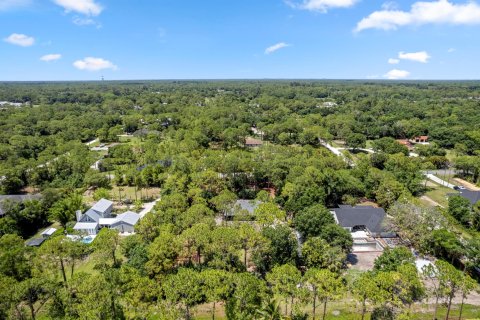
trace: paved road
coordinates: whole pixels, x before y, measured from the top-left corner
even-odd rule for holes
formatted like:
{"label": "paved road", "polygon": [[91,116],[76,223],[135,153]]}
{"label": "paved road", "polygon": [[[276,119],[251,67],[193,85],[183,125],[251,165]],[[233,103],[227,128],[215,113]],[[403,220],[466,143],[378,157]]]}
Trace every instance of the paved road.
{"label": "paved road", "polygon": [[467,188],[469,190],[476,191],[480,191],[480,188],[476,186],[476,185],[462,179],[458,178],[454,178],[453,180]]}

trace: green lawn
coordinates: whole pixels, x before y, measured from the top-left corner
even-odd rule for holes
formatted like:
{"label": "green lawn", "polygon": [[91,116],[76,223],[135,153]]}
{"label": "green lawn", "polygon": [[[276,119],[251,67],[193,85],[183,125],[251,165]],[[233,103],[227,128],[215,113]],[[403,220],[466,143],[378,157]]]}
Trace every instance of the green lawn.
{"label": "green lawn", "polygon": [[[424,194],[445,208],[442,212],[448,221],[449,225],[452,229],[454,231],[462,235],[466,239],[470,239],[473,237],[479,237],[480,233],[473,230],[467,228],[462,225],[451,216],[449,214],[447,211],[448,207],[448,203],[447,194],[457,193],[457,191],[442,186],[437,184],[430,181],[429,184],[428,191]],[[427,206],[431,206],[430,202],[422,201]]]}
{"label": "green lawn", "polygon": [[57,230],[61,228],[61,226],[58,222],[54,222],[49,226],[39,229],[38,232],[29,238],[24,241],[27,242],[33,239],[40,238],[42,237],[41,234],[43,231],[49,228],[56,228]]}
{"label": "green lawn", "polygon": [[138,199],[151,198],[158,199],[160,195],[160,188],[147,188],[138,190],[134,187],[122,186],[124,187],[114,186],[110,191],[112,199],[119,200],[120,195],[122,199],[127,198],[133,200]]}
{"label": "green lawn", "polygon": [[452,193],[456,193],[456,191],[451,189],[432,182],[433,183],[429,183],[429,187],[426,187],[428,191],[424,194],[436,202],[445,207],[449,206],[448,205],[448,202],[447,195]]}
{"label": "green lawn", "polygon": [[[326,319],[331,320],[359,320],[361,317],[361,308],[352,301],[346,302],[330,302],[327,306],[327,314]],[[413,305],[409,319],[414,320],[433,319],[433,305]],[[479,306],[471,305],[464,305],[462,319],[468,319],[472,320],[480,318]],[[210,305],[203,305],[196,308],[196,313],[193,319],[202,320],[211,319]],[[450,318],[454,319],[458,319],[460,305],[453,305],[450,314]],[[446,314],[446,306],[439,306],[437,314],[437,319],[443,319]],[[217,307],[218,308],[214,319],[223,320],[227,319],[226,318],[222,309]],[[302,310],[310,315],[309,319],[312,319],[312,310],[311,306],[305,306]],[[316,313],[317,319],[321,318],[323,305],[318,305]],[[284,309],[282,304],[279,304],[283,315]],[[370,319],[370,313],[367,313],[365,319]]]}

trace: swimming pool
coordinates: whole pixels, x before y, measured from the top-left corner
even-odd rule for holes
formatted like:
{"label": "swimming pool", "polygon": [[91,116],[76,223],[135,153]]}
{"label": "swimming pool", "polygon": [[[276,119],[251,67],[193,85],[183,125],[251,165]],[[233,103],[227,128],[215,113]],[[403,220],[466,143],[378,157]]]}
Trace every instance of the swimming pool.
{"label": "swimming pool", "polygon": [[81,241],[86,244],[90,244],[94,239],[95,238],[91,236],[87,236],[83,238],[82,237]]}

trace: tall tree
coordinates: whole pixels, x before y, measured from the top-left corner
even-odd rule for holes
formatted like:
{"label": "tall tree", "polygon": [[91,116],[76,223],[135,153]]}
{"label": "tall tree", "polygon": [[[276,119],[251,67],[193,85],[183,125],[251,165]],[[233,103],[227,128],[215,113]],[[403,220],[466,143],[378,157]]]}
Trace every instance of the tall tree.
{"label": "tall tree", "polygon": [[313,303],[313,308],[312,315],[314,320],[316,319],[316,304],[317,300],[323,304],[322,320],[324,320],[326,316],[326,310],[328,301],[338,299],[343,293],[345,289],[342,279],[338,277],[338,275],[328,270],[311,268],[304,274],[304,283],[310,291]]}
{"label": "tall tree", "polygon": [[179,306],[184,311],[185,317],[187,320],[191,319],[192,313],[192,308],[197,304],[201,302],[202,296],[202,292],[201,279],[199,273],[190,269],[183,268],[178,270],[177,274],[169,275],[163,283],[163,290],[167,299],[171,302]]}
{"label": "tall tree", "polygon": [[117,267],[120,262],[117,258],[117,251],[119,244],[119,235],[117,230],[104,228],[98,234],[93,243],[94,251],[95,256],[97,261],[97,264],[104,267],[108,267],[108,261],[111,261],[113,267]]}
{"label": "tall tree", "polygon": [[216,303],[220,301],[226,301],[232,289],[231,286],[231,281],[232,275],[228,272],[221,270],[205,269],[207,270],[202,271],[200,275],[203,285],[203,292],[208,302],[212,303],[212,320],[215,320],[216,307]]}
{"label": "tall tree", "polygon": [[351,291],[356,299],[361,302],[362,307],[361,312],[361,319],[363,320],[365,319],[365,315],[367,311],[367,302],[371,301],[372,302],[378,300],[377,296],[378,292],[377,287],[375,283],[375,277],[374,273],[369,271],[362,273],[359,277],[355,279],[351,285]]}
{"label": "tall tree", "polygon": [[298,286],[301,282],[301,274],[299,270],[294,266],[289,264],[274,267],[271,272],[267,274],[266,278],[267,282],[271,285],[274,293],[279,296],[284,298],[285,304],[285,316],[287,316],[288,306],[288,301],[290,298],[290,317],[292,317],[293,309],[294,299],[298,291]]}

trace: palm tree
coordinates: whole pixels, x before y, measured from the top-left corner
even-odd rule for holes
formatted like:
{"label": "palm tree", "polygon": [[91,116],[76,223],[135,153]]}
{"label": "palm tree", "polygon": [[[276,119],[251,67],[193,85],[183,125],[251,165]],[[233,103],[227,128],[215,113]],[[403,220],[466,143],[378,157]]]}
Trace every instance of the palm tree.
{"label": "palm tree", "polygon": [[256,319],[263,320],[281,320],[282,318],[280,309],[279,304],[274,300],[276,299],[270,299],[263,304],[261,308],[257,310],[257,315],[260,317]]}

